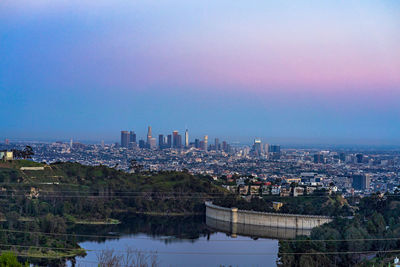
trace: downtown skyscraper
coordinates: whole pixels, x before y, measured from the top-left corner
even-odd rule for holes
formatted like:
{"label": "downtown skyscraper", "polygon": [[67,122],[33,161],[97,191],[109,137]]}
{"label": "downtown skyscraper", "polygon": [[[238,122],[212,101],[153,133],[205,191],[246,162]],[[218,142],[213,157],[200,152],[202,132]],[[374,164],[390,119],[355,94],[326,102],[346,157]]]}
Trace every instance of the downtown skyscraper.
{"label": "downtown skyscraper", "polygon": [[215,137],[215,143],[211,144],[208,143],[208,135],[204,135],[202,140],[197,139],[192,143],[190,143],[189,134],[189,130],[186,128],[184,135],[179,134],[179,131],[175,130],[170,134],[166,135],[162,134],[158,134],[158,138],[153,137],[152,127],[148,125],[147,132],[145,138],[137,138],[135,131],[121,131],[121,147],[130,148],[128,149],[142,148],[155,150],[156,149],[160,149],[160,150],[169,148],[178,149],[188,149],[195,148],[206,152],[210,150],[214,151],[218,151],[222,149],[219,139]]}
{"label": "downtown skyscraper", "polygon": [[185,148],[188,148],[189,146],[189,136],[188,129],[186,129],[185,134]]}
{"label": "downtown skyscraper", "polygon": [[148,126],[147,139],[147,144],[150,145],[152,136],[152,130],[151,126]]}
{"label": "downtown skyscraper", "polygon": [[136,133],[134,131],[130,131],[130,143],[136,143]]}
{"label": "downtown skyscraper", "polygon": [[127,148],[129,144],[130,138],[130,133],[127,131],[121,131],[121,147],[125,147]]}
{"label": "downtown skyscraper", "polygon": [[174,132],[173,130],[172,138],[173,144],[173,148],[181,148],[182,146],[182,137],[183,136],[179,135],[179,132],[175,130]]}
{"label": "downtown skyscraper", "polygon": [[159,145],[159,149],[164,149],[165,147],[164,140],[164,136],[163,134],[159,134],[158,141],[159,139],[158,143]]}

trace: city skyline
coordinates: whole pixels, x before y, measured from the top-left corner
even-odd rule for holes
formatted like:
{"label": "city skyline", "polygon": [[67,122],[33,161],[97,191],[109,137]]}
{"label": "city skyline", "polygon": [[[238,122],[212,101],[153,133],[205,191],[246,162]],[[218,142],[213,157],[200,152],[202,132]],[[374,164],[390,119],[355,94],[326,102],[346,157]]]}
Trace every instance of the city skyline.
{"label": "city skyline", "polygon": [[120,129],[134,126],[142,132],[148,124],[157,125],[156,132],[166,132],[172,128],[185,130],[184,125],[197,135],[225,136],[232,141],[242,142],[257,137],[273,140],[280,143],[369,144],[400,144],[400,106],[400,51],[399,47],[400,5],[398,1],[318,1],[303,3],[258,1],[251,6],[243,2],[217,1],[197,1],[141,2],[113,1],[112,5],[106,1],[54,1],[45,0],[16,2],[8,0],[0,2],[0,33],[3,37],[0,53],[0,105],[5,112],[0,113],[0,139],[39,138],[49,139],[118,140],[114,133]]}
{"label": "city skyline", "polygon": [[[127,144],[134,142],[139,146],[139,141],[143,141],[145,145],[148,144],[150,139],[154,139],[157,145],[159,144],[159,137],[162,136],[165,143],[166,142],[169,134],[173,137],[174,132],[178,132],[183,148],[186,142],[186,134],[188,129],[183,127],[179,130],[170,130],[176,128],[171,128],[164,131],[157,130],[151,137],[153,138],[148,139],[148,127],[152,126],[145,126],[145,130],[126,128],[129,130],[119,130],[117,134],[105,136],[101,136],[97,138],[88,138],[84,136],[75,135],[65,136],[67,135],[62,135],[54,137],[25,137],[21,138],[10,136],[0,136],[0,144],[26,142],[56,142],[60,141],[68,143],[72,140],[78,142],[90,144],[100,144],[104,142],[108,144],[119,143],[121,144],[122,133],[127,134]],[[287,148],[294,147],[300,147],[302,146],[311,148],[334,147],[350,147],[352,146],[357,147],[396,148],[400,146],[400,144],[393,142],[382,142],[375,140],[370,140],[354,141],[347,139],[338,139],[332,142],[332,141],[321,139],[315,140],[317,139],[280,138],[257,136],[242,136],[239,138],[235,138],[231,136],[217,135],[210,135],[211,144],[214,144],[216,139],[218,143],[221,138],[231,144],[248,146],[252,146],[256,140],[263,142],[268,142],[276,144],[283,145]],[[199,133],[194,133],[192,131],[188,140],[190,144],[193,144],[195,140],[203,140],[205,136],[210,136]]]}

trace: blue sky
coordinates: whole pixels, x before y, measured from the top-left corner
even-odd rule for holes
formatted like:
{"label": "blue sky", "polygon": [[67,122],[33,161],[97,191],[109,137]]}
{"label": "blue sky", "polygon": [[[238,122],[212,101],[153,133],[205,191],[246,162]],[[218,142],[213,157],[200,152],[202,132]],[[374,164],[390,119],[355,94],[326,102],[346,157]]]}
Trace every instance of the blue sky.
{"label": "blue sky", "polygon": [[183,132],[187,125],[192,137],[208,136],[245,142],[259,136],[267,142],[293,143],[400,144],[400,4],[396,1],[255,1],[250,3],[246,1],[76,1],[24,0],[20,2],[7,0],[0,3],[0,106],[0,138],[52,139],[103,140],[118,140],[120,130],[134,130],[143,136],[149,124],[153,127],[153,132],[166,134],[176,129]]}

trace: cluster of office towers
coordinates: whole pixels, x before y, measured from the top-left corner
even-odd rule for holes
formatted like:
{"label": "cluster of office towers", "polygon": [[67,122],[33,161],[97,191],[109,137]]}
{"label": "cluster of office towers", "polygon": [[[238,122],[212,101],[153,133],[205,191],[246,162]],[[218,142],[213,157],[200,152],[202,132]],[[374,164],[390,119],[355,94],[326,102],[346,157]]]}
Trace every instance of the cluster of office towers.
{"label": "cluster of office towers", "polygon": [[137,143],[137,137],[135,131],[121,131],[121,147],[131,148],[134,147],[139,146],[139,148],[157,149],[176,148],[176,149],[189,148],[193,147],[202,150],[206,151],[210,149],[215,150],[223,150],[229,153],[230,147],[225,140],[221,145],[218,138],[215,139],[214,145],[208,145],[208,137],[209,136],[205,135],[203,140],[197,139],[192,143],[189,142],[189,133],[187,128],[184,135],[184,140],[182,140],[182,135],[176,130],[169,134],[165,136],[162,134],[158,134],[158,145],[156,139],[152,135],[152,129],[149,125],[146,140],[139,140]]}
{"label": "cluster of office towers", "polygon": [[259,156],[263,154],[276,153],[280,153],[280,145],[263,144],[261,140],[259,139],[255,139],[254,142],[253,146],[252,151],[254,154]]}

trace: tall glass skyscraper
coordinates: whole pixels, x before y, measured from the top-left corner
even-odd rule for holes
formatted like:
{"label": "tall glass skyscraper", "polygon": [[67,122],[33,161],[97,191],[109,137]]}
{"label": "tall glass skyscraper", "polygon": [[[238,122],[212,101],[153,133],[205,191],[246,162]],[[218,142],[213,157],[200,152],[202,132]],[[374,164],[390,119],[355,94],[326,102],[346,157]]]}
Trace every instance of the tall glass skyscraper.
{"label": "tall glass skyscraper", "polygon": [[178,148],[178,135],[179,137],[178,131],[173,131],[172,138],[173,144],[173,148]]}
{"label": "tall glass skyscraper", "polygon": [[159,149],[164,149],[165,146],[164,141],[164,135],[163,134],[159,134]]}
{"label": "tall glass skyscraper", "polygon": [[136,133],[134,131],[130,131],[130,142],[132,143],[136,143]]}
{"label": "tall glass skyscraper", "polygon": [[121,146],[124,147],[128,147],[128,146],[130,139],[130,135],[128,131],[121,131]]}

